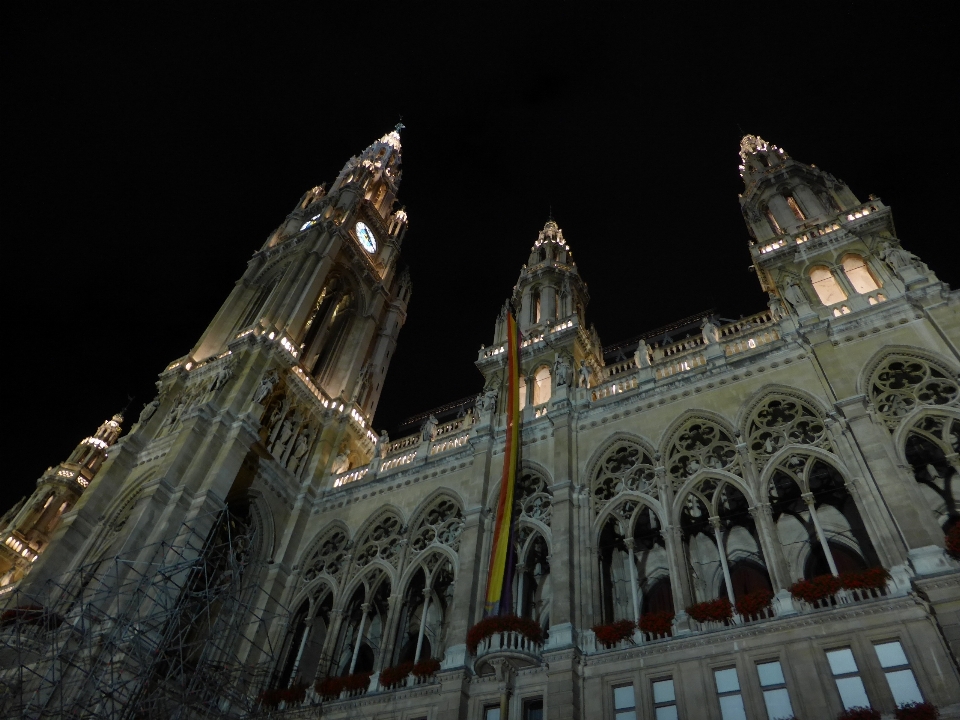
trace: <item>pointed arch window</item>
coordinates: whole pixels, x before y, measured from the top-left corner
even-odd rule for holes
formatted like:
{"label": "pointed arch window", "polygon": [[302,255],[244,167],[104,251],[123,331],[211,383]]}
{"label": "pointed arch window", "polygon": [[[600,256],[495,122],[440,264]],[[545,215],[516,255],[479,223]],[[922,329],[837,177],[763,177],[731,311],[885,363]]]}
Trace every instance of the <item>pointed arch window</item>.
{"label": "pointed arch window", "polygon": [[783,196],[788,206],[797,219],[802,221],[806,220],[806,216],[793,196],[788,194]]}
{"label": "pointed arch window", "polygon": [[858,255],[847,255],[842,262],[844,272],[856,292],[860,294],[865,294],[878,290],[880,286],[863,258]]}
{"label": "pointed arch window", "polygon": [[767,219],[774,233],[778,234],[782,234],[782,229],[779,224],[773,212],[767,207],[764,212]]}
{"label": "pointed arch window", "polygon": [[821,302],[825,306],[830,306],[847,299],[846,294],[828,268],[824,266],[818,266],[811,269],[809,274],[811,282]]}
{"label": "pointed arch window", "polygon": [[545,403],[551,398],[551,377],[550,370],[546,367],[542,367],[535,373],[535,379],[533,403],[536,407]]}
{"label": "pointed arch window", "polygon": [[519,403],[519,409],[523,410],[526,405],[527,387],[526,377],[520,377],[518,385]]}

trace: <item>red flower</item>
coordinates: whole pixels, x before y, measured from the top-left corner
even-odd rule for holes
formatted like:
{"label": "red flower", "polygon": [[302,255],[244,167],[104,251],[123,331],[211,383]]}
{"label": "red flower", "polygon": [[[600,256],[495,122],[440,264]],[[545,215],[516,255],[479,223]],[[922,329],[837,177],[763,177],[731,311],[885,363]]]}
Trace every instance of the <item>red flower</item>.
{"label": "red flower", "polygon": [[765,609],[770,607],[774,595],[772,591],[766,589],[762,589],[745,595],[737,600],[736,605],[736,609],[739,614],[746,617],[757,615]]}
{"label": "red flower", "polygon": [[935,720],[940,717],[938,708],[931,703],[927,702],[917,702],[902,705],[896,710],[894,716],[896,720]]}
{"label": "red flower", "polygon": [[607,647],[613,646],[623,640],[631,637],[637,625],[634,621],[628,620],[620,620],[608,624],[593,626],[592,629],[596,636],[598,641]]}
{"label": "red flower", "polygon": [[514,615],[506,615],[504,616],[493,616],[485,618],[468,630],[467,637],[467,645],[470,653],[475,654],[478,646],[483,640],[495,634],[506,632],[517,632],[533,642],[539,644],[545,640],[546,635],[538,623],[527,618],[521,618]]}
{"label": "red flower", "polygon": [[384,687],[389,687],[404,680],[410,673],[414,666],[412,662],[405,662],[396,666],[385,668],[381,671],[379,679],[380,684]]}
{"label": "red flower", "polygon": [[875,567],[860,571],[843,573],[839,576],[841,587],[851,590],[860,589],[868,590],[873,589],[881,590],[887,587],[887,582],[890,578],[889,572],[884,567]]}
{"label": "red flower", "polygon": [[837,716],[837,720],[881,720],[881,713],[869,707],[853,707],[842,712]]}
{"label": "red flower", "polygon": [[732,606],[728,598],[720,598],[696,604],[686,608],[686,612],[692,617],[699,622],[705,622],[709,621],[722,622],[732,617]]}
{"label": "red flower", "polygon": [[841,586],[840,579],[832,575],[823,575],[807,580],[800,580],[789,588],[793,597],[800,599],[812,604],[817,601],[833,595],[840,590]]}
{"label": "red flower", "polygon": [[440,661],[435,658],[430,658],[421,661],[413,666],[412,671],[413,675],[419,678],[422,678],[434,675],[440,668]]}
{"label": "red flower", "polygon": [[668,635],[672,634],[672,623],[674,616],[673,612],[662,611],[664,612],[647,613],[640,616],[639,629],[644,632],[656,635]]}
{"label": "red flower", "polygon": [[946,534],[945,541],[945,548],[948,554],[956,558],[960,559],[960,522],[956,522]]}
{"label": "red flower", "polygon": [[369,681],[372,673],[356,673],[352,675],[341,677],[329,677],[322,680],[318,680],[315,685],[315,689],[322,698],[329,698],[336,699],[340,694],[344,690],[350,691],[365,690],[369,687]]}

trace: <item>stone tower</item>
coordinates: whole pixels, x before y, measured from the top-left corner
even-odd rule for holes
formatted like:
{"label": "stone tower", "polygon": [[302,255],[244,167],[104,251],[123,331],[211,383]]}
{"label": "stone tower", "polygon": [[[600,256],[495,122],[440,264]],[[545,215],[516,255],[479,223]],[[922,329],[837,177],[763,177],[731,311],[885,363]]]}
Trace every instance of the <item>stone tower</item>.
{"label": "stone tower", "polygon": [[[247,269],[189,354],[170,363],[160,376],[157,397],[144,408],[137,422],[95,476],[83,470],[90,486],[58,528],[58,551],[35,561],[30,582],[41,582],[124,547],[145,547],[169,536],[180,524],[204,534],[203,520],[225,504],[238,503],[254,525],[264,519],[257,512],[268,496],[282,507],[262,511],[282,523],[294,504],[325,491],[317,483],[331,468],[338,472],[369,463],[378,437],[369,428],[412,290],[408,272],[398,270],[399,253],[407,227],[407,214],[396,202],[401,175],[400,125],[348,161],[328,191],[322,185],[309,190],[250,260]],[[263,547],[258,550],[268,556],[280,549]]]}
{"label": "stone tower", "polygon": [[48,545],[64,514],[70,511],[103,465],[109,449],[117,440],[121,431],[122,415],[118,414],[100,425],[95,434],[83,439],[64,463],[48,469],[41,477],[33,494],[16,505],[0,521],[0,534],[4,538],[0,548],[0,589],[22,579]]}

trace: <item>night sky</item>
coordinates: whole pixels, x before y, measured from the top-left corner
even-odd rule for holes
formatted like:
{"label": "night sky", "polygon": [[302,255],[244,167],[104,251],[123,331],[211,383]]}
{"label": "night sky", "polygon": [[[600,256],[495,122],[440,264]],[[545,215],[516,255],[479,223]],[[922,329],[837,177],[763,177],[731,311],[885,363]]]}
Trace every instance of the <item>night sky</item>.
{"label": "night sky", "polygon": [[491,342],[496,316],[552,207],[592,295],[587,315],[608,345],[713,306],[725,318],[761,311],[767,302],[752,271],[739,207],[738,144],[741,131],[755,133],[845,180],[863,201],[873,192],[892,205],[901,241],[955,287],[960,282],[955,233],[947,234],[956,202],[956,57],[946,21],[906,9],[919,4],[835,2],[763,4],[635,3],[553,3],[533,12],[528,4],[470,6],[454,3],[412,17],[404,4],[370,5],[343,15],[340,2],[292,6],[185,4],[74,5],[6,18],[3,48],[4,191],[2,199],[8,317],[5,334],[8,468],[1,484],[3,511],[131,397],[127,428],[154,393],[156,374],[191,348],[257,250],[309,187],[334,180],[343,164],[403,118],[403,181],[399,197],[411,217],[402,255],[415,280],[412,301],[373,426],[392,430],[407,416],[480,391],[482,378],[474,366],[478,346]]}

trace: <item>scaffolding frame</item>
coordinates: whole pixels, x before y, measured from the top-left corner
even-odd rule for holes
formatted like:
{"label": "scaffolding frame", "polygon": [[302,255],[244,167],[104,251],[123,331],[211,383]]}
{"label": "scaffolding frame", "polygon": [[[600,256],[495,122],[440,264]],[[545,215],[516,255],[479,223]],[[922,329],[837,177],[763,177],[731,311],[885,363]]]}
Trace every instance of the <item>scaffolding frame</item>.
{"label": "scaffolding frame", "polygon": [[5,598],[6,609],[0,616],[0,708],[5,716],[32,720],[71,719],[137,720],[159,718],[243,718],[260,714],[259,695],[270,683],[277,655],[274,638],[282,638],[290,615],[280,602],[259,586],[251,560],[258,543],[255,524],[223,505],[183,523],[163,541],[90,562],[30,593],[16,589]]}

